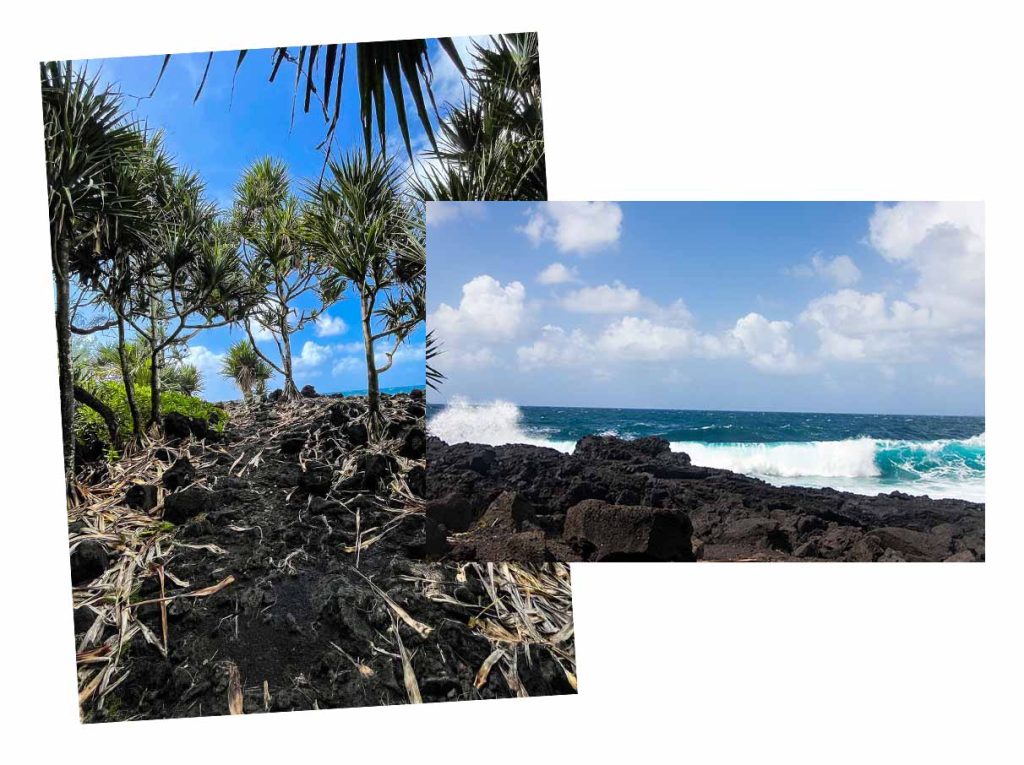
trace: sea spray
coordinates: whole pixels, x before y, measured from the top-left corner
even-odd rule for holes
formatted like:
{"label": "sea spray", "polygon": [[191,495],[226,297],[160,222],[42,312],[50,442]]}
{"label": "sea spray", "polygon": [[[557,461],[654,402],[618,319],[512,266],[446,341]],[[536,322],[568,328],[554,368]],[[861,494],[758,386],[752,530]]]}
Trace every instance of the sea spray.
{"label": "sea spray", "polygon": [[527,433],[521,426],[522,412],[516,405],[510,402],[499,400],[484,404],[475,404],[462,397],[455,397],[439,412],[431,417],[428,424],[429,433],[451,444],[466,442],[485,444],[494,446],[515,443],[556,448],[570,453],[576,442],[553,442],[538,434]]}

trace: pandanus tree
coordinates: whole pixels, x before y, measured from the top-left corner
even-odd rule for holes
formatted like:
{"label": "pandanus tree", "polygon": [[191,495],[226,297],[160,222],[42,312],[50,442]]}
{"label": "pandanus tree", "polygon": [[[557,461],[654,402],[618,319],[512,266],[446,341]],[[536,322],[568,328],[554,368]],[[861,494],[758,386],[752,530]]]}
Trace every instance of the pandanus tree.
{"label": "pandanus tree", "polygon": [[413,185],[418,194],[425,200],[545,200],[547,196],[538,42],[536,33],[492,36],[489,47],[474,43],[467,79],[469,90],[461,104],[452,106],[442,121],[435,147],[424,154],[426,161],[418,170]]}
{"label": "pandanus tree", "polygon": [[233,380],[242,394],[245,401],[249,403],[253,400],[254,396],[260,394],[265,390],[266,384],[273,372],[272,368],[257,351],[254,345],[248,340],[241,340],[230,347],[223,361],[220,374]]}
{"label": "pandanus tree", "polygon": [[160,395],[163,381],[174,377],[168,374],[168,355],[202,330],[235,323],[250,310],[255,296],[241,273],[237,237],[218,218],[216,207],[205,198],[205,186],[196,174],[177,168],[157,140],[148,144],[144,170],[147,226],[140,246],[127,248],[91,281],[112,308],[146,345],[150,402],[149,429],[158,429],[161,424]]}
{"label": "pandanus tree", "polygon": [[[300,202],[291,192],[287,170],[284,163],[266,157],[256,162],[247,169],[236,187],[231,222],[241,241],[240,264],[253,292],[264,295],[243,322],[253,351],[284,378],[283,394],[287,401],[300,396],[293,375],[291,336],[320,314],[324,306],[303,307],[299,304],[303,297],[315,295],[320,278],[325,274],[325,267],[312,256],[302,239]],[[277,346],[279,361],[270,360],[257,346],[253,331],[254,323],[257,329],[269,334]]]}
{"label": "pandanus tree", "polygon": [[[308,187],[309,203],[303,220],[306,237],[316,256],[329,266],[330,271],[320,282],[327,303],[337,299],[350,285],[358,297],[367,371],[368,419],[374,427],[381,423],[379,375],[391,367],[397,351],[424,317],[424,272],[422,214],[402,192],[400,174],[394,162],[383,155],[371,157],[355,152],[338,161],[330,160],[323,182]],[[378,342],[384,348],[378,361]]]}
{"label": "pandanus tree", "polygon": [[74,428],[75,392],[71,342],[72,331],[86,333],[96,328],[73,327],[71,322],[72,278],[78,271],[92,269],[99,254],[94,246],[97,234],[103,226],[117,225],[130,226],[138,218],[137,199],[120,194],[115,180],[120,168],[136,156],[140,140],[139,134],[128,118],[118,95],[100,87],[97,78],[89,78],[84,71],[75,72],[70,63],[48,62],[40,66],[51,244],[51,260],[55,285],[55,311],[65,473],[69,487],[74,476]]}

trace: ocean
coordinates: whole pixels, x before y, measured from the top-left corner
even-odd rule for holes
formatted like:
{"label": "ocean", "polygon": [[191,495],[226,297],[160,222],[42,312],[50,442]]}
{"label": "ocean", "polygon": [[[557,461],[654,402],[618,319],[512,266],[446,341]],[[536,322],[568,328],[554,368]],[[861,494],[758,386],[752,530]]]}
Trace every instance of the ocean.
{"label": "ocean", "polygon": [[526,443],[572,452],[577,439],[590,434],[615,435],[624,438],[659,436],[670,442],[672,450],[688,453],[694,464],[732,470],[778,485],[827,487],[869,495],[897,491],[936,498],[955,497],[984,503],[985,445],[985,419],[977,416],[881,415],[726,411],[692,411],[518,406],[501,401],[478,405],[454,399],[448,406],[428,404],[428,430],[449,443],[470,442],[491,444]]}

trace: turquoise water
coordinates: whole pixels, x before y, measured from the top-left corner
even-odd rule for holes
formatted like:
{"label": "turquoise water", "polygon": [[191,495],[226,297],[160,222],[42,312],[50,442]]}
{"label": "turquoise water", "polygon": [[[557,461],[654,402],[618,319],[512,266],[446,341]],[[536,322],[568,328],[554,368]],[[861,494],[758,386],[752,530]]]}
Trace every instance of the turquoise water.
{"label": "turquoise water", "polygon": [[[381,387],[379,392],[389,394],[410,393],[414,390],[425,390],[425,386],[421,385],[414,385],[412,386],[403,386]],[[362,389],[341,391],[341,395],[352,396],[367,395],[367,389]]]}
{"label": "turquoise water", "polygon": [[625,438],[659,436],[669,441],[673,450],[688,453],[694,464],[733,470],[780,485],[825,486],[867,494],[897,490],[913,494],[984,501],[985,445],[985,417],[971,417],[715,411],[691,411],[517,406],[504,401],[477,406],[457,400],[446,406],[428,406],[429,430],[449,442],[470,441],[493,444],[529,443],[571,452],[578,438],[591,434],[616,435]]}

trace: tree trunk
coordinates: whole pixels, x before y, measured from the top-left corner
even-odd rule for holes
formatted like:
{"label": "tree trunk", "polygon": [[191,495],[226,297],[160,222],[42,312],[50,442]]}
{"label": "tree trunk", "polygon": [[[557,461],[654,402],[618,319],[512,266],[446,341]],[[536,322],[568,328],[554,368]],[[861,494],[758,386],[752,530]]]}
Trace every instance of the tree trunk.
{"label": "tree trunk", "polygon": [[153,349],[151,353],[150,384],[150,389],[151,407],[149,421],[149,427],[159,429],[161,425],[160,400],[160,381],[159,377],[160,367],[160,360],[161,354],[159,349]]}
{"label": "tree trunk", "polygon": [[371,322],[372,318],[372,306],[365,297],[361,296],[361,314],[365,356],[367,368],[367,411],[368,419],[375,422],[380,419],[380,403],[379,382],[375,358],[373,334]]}
{"label": "tree trunk", "polygon": [[299,397],[299,392],[293,378],[293,374],[292,357],[287,314],[286,312],[281,319],[279,327],[281,332],[283,344],[282,363],[284,378],[283,398],[286,400],[293,400]]}
{"label": "tree trunk", "polygon": [[126,392],[127,401],[132,421],[132,434],[137,438],[141,436],[142,432],[141,416],[135,396],[134,381],[134,376],[129,366],[126,349],[125,332],[125,325],[122,316],[122,311],[118,315],[118,350],[121,370]]}
{"label": "tree trunk", "polygon": [[62,423],[62,437],[64,456],[65,478],[69,491],[73,482],[75,469],[74,462],[75,443],[74,426],[75,402],[72,363],[72,349],[70,323],[70,259],[69,246],[66,241],[60,241],[58,245],[57,266],[54,274],[56,285],[56,308],[55,312],[58,352],[58,374]]}
{"label": "tree trunk", "polygon": [[112,446],[120,450],[121,444],[117,416],[113,410],[84,388],[76,385],[73,389],[73,393],[76,400],[97,412],[105,422]]}
{"label": "tree trunk", "polygon": [[160,326],[158,322],[155,298],[150,297],[149,305],[150,333],[151,340],[150,353],[150,393],[151,405],[148,426],[150,430],[159,430],[161,426],[160,407],[160,385],[159,376],[162,351],[160,344],[162,340],[162,333],[159,332]]}

